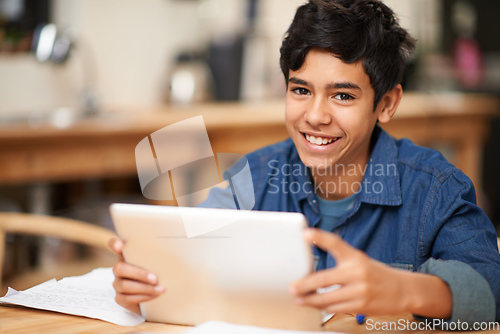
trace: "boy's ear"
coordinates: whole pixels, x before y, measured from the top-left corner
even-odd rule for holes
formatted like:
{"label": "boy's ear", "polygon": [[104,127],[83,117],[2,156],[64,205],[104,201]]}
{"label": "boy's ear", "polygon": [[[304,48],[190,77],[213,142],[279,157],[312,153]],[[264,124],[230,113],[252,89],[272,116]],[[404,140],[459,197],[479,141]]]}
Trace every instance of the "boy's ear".
{"label": "boy's ear", "polygon": [[378,121],[381,123],[385,123],[389,122],[395,113],[398,107],[402,97],[403,93],[402,85],[398,84],[391,90],[386,93],[382,98],[377,108],[381,108],[378,115]]}

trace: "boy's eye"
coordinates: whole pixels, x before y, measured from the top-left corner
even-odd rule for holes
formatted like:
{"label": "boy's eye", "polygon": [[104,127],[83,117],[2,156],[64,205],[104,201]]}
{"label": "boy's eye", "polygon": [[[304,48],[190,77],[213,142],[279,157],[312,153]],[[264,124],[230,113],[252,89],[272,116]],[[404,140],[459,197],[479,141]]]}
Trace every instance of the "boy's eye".
{"label": "boy's eye", "polygon": [[351,95],[344,93],[339,93],[334,96],[334,98],[338,100],[345,101],[354,99]]}
{"label": "boy's eye", "polygon": [[299,95],[308,95],[310,93],[308,89],[299,87],[299,88],[292,89],[292,91]]}

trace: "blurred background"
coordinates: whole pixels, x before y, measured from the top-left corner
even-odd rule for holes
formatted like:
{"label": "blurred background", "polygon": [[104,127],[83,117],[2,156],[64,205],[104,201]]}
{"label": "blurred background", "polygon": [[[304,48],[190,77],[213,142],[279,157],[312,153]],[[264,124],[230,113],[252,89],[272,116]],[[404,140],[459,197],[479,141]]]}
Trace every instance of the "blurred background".
{"label": "blurred background", "polygon": [[[0,175],[0,211],[39,213],[74,218],[112,228],[107,207],[112,202],[152,203],[142,196],[133,161],[135,144],[151,132],[190,115],[204,114],[215,151],[233,149],[223,143],[247,138],[258,146],[286,136],[281,125],[283,108],[284,85],[279,66],[279,48],[284,34],[301,0],[0,0]],[[385,0],[398,15],[402,26],[408,29],[418,41],[418,50],[408,70],[404,85],[410,100],[401,106],[401,119],[394,126],[393,133],[414,134],[417,143],[437,148],[474,180],[481,206],[498,228],[500,224],[500,164],[499,97],[500,91],[500,22],[495,16],[500,10],[500,1],[493,0]],[[63,262],[86,256],[86,250],[49,239],[9,236],[4,271],[5,278],[13,277],[26,269],[54,257]],[[106,160],[103,165],[84,167],[90,161]],[[249,145],[233,153],[245,153],[255,147]],[[248,136],[234,134],[245,129],[248,123]],[[433,108],[440,114],[433,118]]]}

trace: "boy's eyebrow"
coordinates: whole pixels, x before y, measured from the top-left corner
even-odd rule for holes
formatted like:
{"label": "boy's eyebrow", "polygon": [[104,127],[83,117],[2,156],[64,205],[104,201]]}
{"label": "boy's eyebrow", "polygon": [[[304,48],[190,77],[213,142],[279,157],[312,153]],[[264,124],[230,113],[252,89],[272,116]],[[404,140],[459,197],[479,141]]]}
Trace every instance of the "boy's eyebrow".
{"label": "boy's eyebrow", "polygon": [[288,82],[290,82],[301,85],[305,85],[306,86],[310,84],[306,81],[298,78],[292,77],[288,79]]}
{"label": "boy's eyebrow", "polygon": [[327,88],[330,89],[348,89],[361,90],[360,86],[359,86],[356,84],[349,82],[341,82],[339,83],[331,83],[327,85]]}
{"label": "boy's eyebrow", "polygon": [[[348,82],[340,82],[338,83],[331,83],[327,84],[327,89],[348,89],[361,90],[360,86],[354,83]],[[297,77],[292,77],[288,79],[288,82],[291,82],[300,85],[308,86],[311,84],[310,83],[302,79],[296,78]]]}

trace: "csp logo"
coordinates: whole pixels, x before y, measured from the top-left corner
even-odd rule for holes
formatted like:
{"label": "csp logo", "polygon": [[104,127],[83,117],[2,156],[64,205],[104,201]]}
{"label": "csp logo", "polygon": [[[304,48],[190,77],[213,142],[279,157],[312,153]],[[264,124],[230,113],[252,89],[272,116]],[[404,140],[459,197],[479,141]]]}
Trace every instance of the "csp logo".
{"label": "csp logo", "polygon": [[[204,122],[202,116],[197,116],[165,127],[151,134],[140,141],[135,149],[136,165],[140,184],[143,195],[150,200],[176,201],[179,207],[205,207],[250,210],[254,207],[255,201],[252,180],[248,162],[244,156],[232,153],[213,153]],[[228,225],[235,221],[230,219],[215,223],[209,223],[191,220],[183,216],[183,222],[188,238],[207,233]]]}

